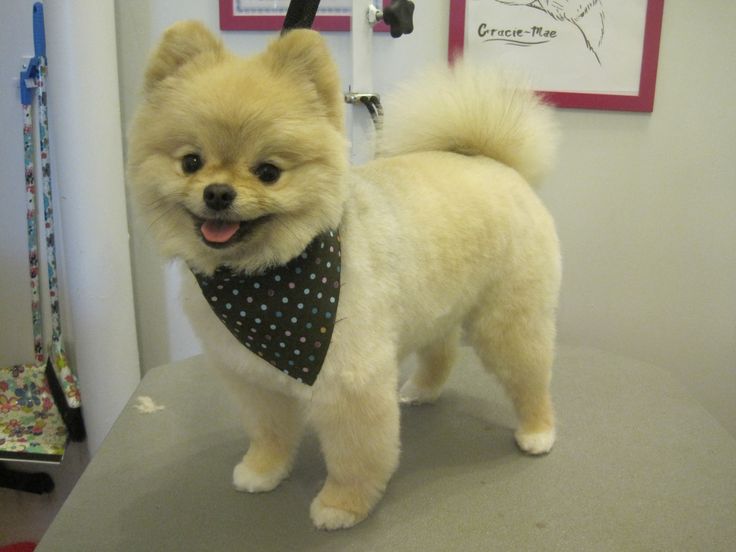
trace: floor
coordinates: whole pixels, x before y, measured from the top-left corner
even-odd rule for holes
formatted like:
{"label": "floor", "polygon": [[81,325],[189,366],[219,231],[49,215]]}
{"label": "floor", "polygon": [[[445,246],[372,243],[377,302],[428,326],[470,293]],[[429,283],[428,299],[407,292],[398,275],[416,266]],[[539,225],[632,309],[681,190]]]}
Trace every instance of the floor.
{"label": "floor", "polygon": [[55,490],[49,495],[42,496],[0,488],[0,546],[25,541],[39,542],[73,488],[89,461],[87,449],[85,443],[72,443],[69,448],[62,464],[57,466],[43,466],[36,464],[14,463],[8,467],[26,471],[44,471],[52,476],[56,486]]}

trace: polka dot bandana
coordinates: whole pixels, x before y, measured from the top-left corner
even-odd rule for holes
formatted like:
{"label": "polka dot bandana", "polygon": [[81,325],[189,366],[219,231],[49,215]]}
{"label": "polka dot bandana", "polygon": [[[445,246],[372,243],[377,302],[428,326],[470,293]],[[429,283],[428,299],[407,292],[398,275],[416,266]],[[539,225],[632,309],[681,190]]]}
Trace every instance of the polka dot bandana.
{"label": "polka dot bandana", "polygon": [[340,239],[338,231],[330,231],[315,238],[303,252],[288,263],[258,275],[245,275],[220,266],[211,277],[194,274],[206,299],[217,316],[233,335],[252,352],[301,383],[313,385],[320,371],[327,353],[334,327],[340,289]]}

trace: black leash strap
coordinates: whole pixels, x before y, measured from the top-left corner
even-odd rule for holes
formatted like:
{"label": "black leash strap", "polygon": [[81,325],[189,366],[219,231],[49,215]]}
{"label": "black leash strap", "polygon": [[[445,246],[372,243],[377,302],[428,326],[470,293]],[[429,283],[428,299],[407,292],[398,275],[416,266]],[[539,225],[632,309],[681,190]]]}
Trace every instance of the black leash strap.
{"label": "black leash strap", "polygon": [[282,35],[292,29],[299,28],[311,28],[321,0],[291,0],[283,24]]}

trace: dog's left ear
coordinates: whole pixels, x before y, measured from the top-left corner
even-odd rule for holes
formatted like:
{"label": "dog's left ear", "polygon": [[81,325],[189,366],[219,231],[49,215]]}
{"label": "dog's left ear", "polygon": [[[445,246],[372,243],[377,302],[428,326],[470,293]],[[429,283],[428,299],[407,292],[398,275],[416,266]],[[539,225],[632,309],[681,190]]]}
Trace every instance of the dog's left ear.
{"label": "dog's left ear", "polygon": [[336,65],[324,40],[318,32],[304,29],[296,29],[290,31],[270,44],[264,54],[266,63],[277,73],[285,72],[302,81],[312,83],[331,123],[342,133],[344,129],[344,108],[339,75]]}

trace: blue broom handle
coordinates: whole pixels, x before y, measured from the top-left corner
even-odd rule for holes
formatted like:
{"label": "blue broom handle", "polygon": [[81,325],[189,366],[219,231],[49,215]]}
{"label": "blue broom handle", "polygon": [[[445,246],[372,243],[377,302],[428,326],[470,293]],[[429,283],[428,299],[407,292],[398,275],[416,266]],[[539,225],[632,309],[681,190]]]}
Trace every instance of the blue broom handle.
{"label": "blue broom handle", "polygon": [[46,57],[46,42],[45,37],[44,14],[43,4],[40,2],[36,2],[33,7],[33,25],[34,47],[34,52],[36,57]]}

